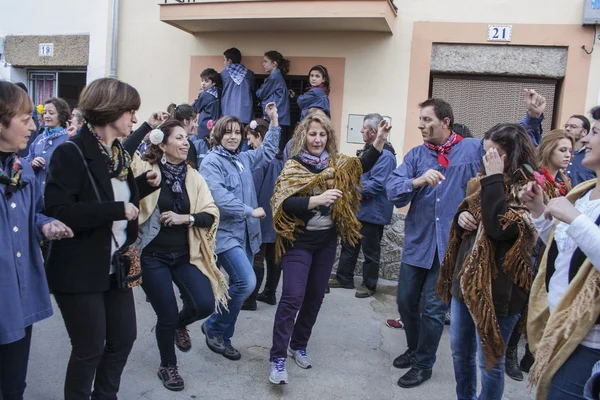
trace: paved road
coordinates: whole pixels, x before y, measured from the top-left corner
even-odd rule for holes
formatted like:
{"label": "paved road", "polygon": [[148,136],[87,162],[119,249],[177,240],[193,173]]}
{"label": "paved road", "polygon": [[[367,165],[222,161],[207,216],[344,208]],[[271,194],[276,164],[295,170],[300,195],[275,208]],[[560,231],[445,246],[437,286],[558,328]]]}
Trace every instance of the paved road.
{"label": "paved road", "polygon": [[[155,316],[142,291],[136,288],[138,336],[122,379],[120,400],[194,399],[228,400],[233,399],[407,399],[455,399],[453,370],[449,344],[449,330],[445,328],[432,378],[420,387],[408,390],[398,387],[396,383],[402,372],[392,367],[392,359],[405,349],[405,336],[402,331],[389,328],[385,325],[385,319],[396,315],[395,297],[385,294],[378,294],[372,299],[355,299],[353,290],[335,289],[326,297],[308,349],[314,364],[313,369],[303,370],[288,361],[290,384],[285,386],[273,386],[268,381],[268,359],[275,307],[260,303],[257,312],[243,311],[239,318],[233,344],[242,351],[242,361],[230,361],[208,350],[203,340],[199,322],[189,327],[194,347],[187,353],[178,352],[180,371],[186,383],[185,390],[177,393],[166,390],[156,376],[159,359],[154,333]],[[56,315],[34,326],[34,333],[26,394],[25,398],[35,400],[55,400],[61,398],[64,373],[70,349],[67,335],[57,307]],[[514,400],[533,399],[532,395],[524,382],[515,382],[506,377],[505,399]]]}

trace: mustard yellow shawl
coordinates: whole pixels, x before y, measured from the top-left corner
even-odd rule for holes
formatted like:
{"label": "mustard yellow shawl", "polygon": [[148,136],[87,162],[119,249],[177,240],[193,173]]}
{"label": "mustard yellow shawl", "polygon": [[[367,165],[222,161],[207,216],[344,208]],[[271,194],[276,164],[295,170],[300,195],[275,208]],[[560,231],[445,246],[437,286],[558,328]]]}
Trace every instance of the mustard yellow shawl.
{"label": "mustard yellow shawl", "polygon": [[[214,217],[213,225],[209,228],[193,228],[188,230],[188,239],[190,255],[190,263],[196,266],[210,281],[215,299],[215,310],[219,312],[222,305],[227,310],[228,292],[228,284],[223,274],[217,266],[215,251],[215,241],[219,220],[219,212],[206,182],[196,170],[187,165],[185,185],[190,201],[190,210],[191,214],[206,212]],[[157,206],[161,190],[161,188],[140,200],[139,222],[140,226],[149,219]],[[137,153],[132,160],[131,168],[136,177],[149,170],[155,171],[160,174],[160,169],[157,164],[153,165],[142,160]]]}
{"label": "mustard yellow shawl", "polygon": [[360,207],[361,195],[357,187],[361,184],[362,167],[358,157],[351,157],[341,154],[337,154],[329,159],[329,167],[317,174],[311,172],[299,162],[293,159],[287,161],[277,181],[271,201],[274,219],[274,228],[276,232],[276,257],[279,261],[287,246],[294,243],[294,235],[302,230],[304,223],[294,215],[286,214],[283,210],[283,202],[288,198],[296,195],[305,196],[318,195],[330,189],[340,189],[344,195],[334,203],[332,218],[342,239],[355,245],[361,236],[360,232],[361,224],[355,216]]}
{"label": "mustard yellow shawl", "polygon": [[[600,313],[600,273],[587,258],[569,285],[552,314],[549,313],[548,296],[546,288],[546,275],[547,259],[550,247],[548,245],[532,287],[529,302],[527,329],[530,349],[535,353],[536,360],[529,374],[529,383],[537,388],[535,400],[546,399],[553,376],[569,357],[594,325]],[[580,184],[565,197],[573,203],[591,189],[595,187],[597,178]],[[554,239],[554,231],[549,238],[549,244]]]}

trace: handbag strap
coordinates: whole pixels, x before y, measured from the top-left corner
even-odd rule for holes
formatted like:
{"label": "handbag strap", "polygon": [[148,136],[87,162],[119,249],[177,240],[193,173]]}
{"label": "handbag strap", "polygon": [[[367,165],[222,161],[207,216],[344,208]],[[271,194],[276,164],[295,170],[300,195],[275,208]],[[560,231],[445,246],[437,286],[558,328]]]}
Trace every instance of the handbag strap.
{"label": "handbag strap", "polygon": [[[78,145],[69,140],[65,142],[71,144],[77,149],[83,163],[89,179],[94,191],[97,198],[98,202],[102,202],[96,182],[92,175],[88,164],[83,153]],[[111,235],[114,242],[117,248],[121,248],[113,233],[111,228]]]}

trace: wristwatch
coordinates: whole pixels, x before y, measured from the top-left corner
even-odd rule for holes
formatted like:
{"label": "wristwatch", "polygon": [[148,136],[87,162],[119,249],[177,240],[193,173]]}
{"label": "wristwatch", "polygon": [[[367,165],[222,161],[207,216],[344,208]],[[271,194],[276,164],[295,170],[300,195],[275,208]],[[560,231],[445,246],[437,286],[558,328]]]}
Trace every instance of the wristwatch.
{"label": "wristwatch", "polygon": [[190,214],[189,217],[189,226],[193,226],[195,223],[195,218],[194,216]]}

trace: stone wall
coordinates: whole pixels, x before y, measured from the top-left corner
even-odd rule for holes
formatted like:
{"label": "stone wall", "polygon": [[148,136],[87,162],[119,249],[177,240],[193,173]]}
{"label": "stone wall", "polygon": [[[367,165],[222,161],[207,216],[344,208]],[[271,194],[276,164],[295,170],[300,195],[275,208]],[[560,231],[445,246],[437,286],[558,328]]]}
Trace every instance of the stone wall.
{"label": "stone wall", "polygon": [[[14,67],[84,67],[88,65],[89,57],[89,35],[85,34],[79,35],[56,35],[46,36],[8,35],[5,39],[5,60]],[[45,57],[39,56],[39,45],[43,43],[54,43],[54,55]]]}
{"label": "stone wall", "polygon": [[[400,267],[400,263],[404,242],[404,223],[405,215],[397,212],[393,214],[391,225],[385,226],[383,238],[381,244],[381,258],[379,276],[384,279],[397,281]],[[355,276],[362,276],[362,263],[364,260],[361,250],[355,271]],[[334,271],[338,270],[337,269],[341,247],[339,245],[334,266]]]}

